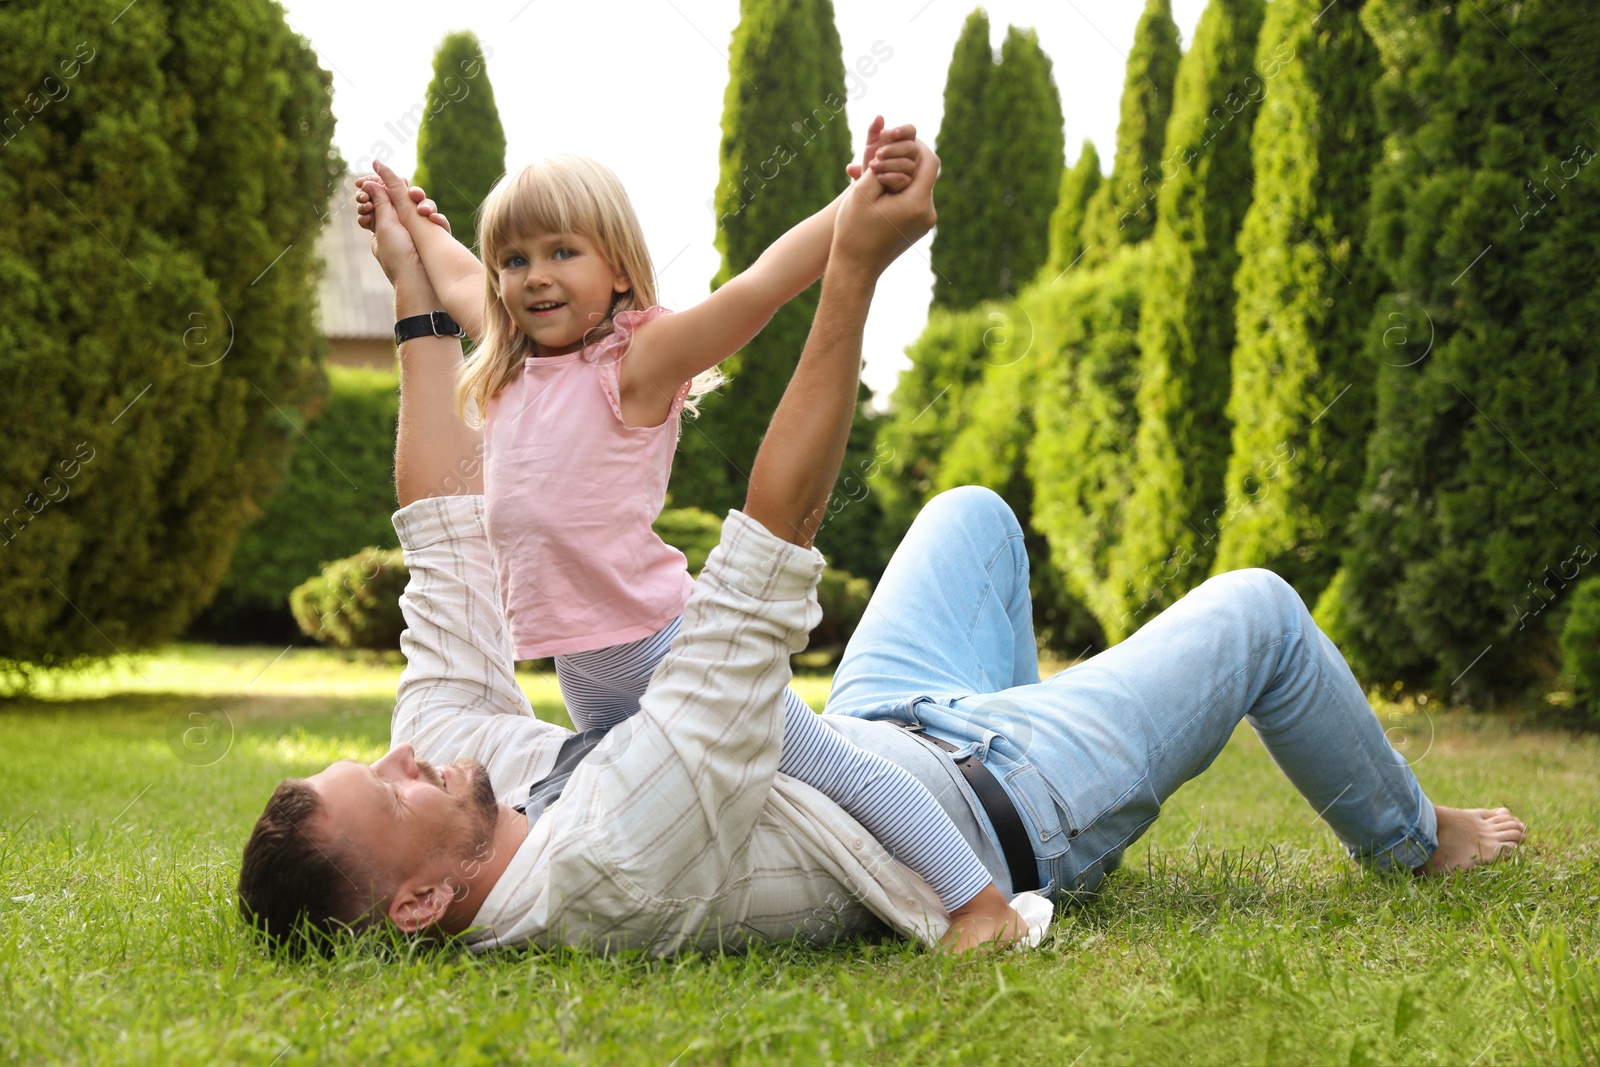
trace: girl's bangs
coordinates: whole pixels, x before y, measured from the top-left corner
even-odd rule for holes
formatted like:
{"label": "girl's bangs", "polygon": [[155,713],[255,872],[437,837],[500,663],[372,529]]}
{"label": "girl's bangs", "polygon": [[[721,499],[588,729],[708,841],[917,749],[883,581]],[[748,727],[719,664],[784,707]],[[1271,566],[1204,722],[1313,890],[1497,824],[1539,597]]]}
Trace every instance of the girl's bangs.
{"label": "girl's bangs", "polygon": [[533,165],[527,167],[497,187],[484,204],[481,224],[480,245],[486,258],[498,259],[499,249],[515,239],[555,233],[575,233],[595,235],[603,232],[593,199],[576,183],[558,169]]}

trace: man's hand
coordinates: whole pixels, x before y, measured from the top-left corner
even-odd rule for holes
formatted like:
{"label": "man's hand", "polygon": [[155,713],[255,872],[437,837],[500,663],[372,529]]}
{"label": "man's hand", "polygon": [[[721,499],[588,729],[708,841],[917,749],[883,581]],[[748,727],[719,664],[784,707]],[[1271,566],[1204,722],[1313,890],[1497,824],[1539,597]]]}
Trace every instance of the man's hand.
{"label": "man's hand", "polygon": [[903,192],[891,194],[875,169],[869,168],[854,184],[842,201],[835,223],[834,239],[830,257],[830,272],[836,263],[864,269],[876,277],[906,249],[931,230],[937,220],[932,196],[939,169],[939,159],[925,143],[915,140],[890,146],[903,151],[893,162],[909,168],[910,183]]}
{"label": "man's hand", "polygon": [[[444,228],[447,233],[454,233],[446,216],[438,211],[436,204],[428,197],[420,186],[411,185],[408,191],[411,202],[416,205],[418,214]],[[372,231],[374,227],[374,206],[370,195],[362,185],[367,181],[382,181],[375,174],[356,179],[359,190],[356,197],[358,208],[358,224],[361,228]]]}
{"label": "man's hand", "polygon": [[916,163],[916,127],[908,124],[885,130],[882,115],[875,117],[869,128],[862,162],[848,164],[846,170],[852,180],[860,178],[865,169],[869,169],[877,174],[885,190],[890,193],[901,192],[910,186]]}

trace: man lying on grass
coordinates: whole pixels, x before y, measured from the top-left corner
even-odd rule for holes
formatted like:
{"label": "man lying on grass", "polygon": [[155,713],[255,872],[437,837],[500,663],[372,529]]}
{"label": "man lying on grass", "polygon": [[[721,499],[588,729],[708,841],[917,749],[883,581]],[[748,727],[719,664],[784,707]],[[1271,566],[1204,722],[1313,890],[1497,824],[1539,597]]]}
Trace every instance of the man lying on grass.
{"label": "man lying on grass", "polygon": [[[690,599],[682,630],[634,716],[597,740],[536,720],[518,686],[483,527],[478,434],[454,416],[452,376],[462,357],[457,340],[425,336],[402,345],[396,527],[411,573],[403,604],[408,625],[390,752],[370,766],[342,760],[310,778],[281,782],[245,847],[239,886],[241,914],[280,945],[328,945],[335,930],[387,922],[407,934],[460,935],[474,948],[526,943],[669,953],[683,949],[736,950],[751,940],[799,938],[817,944],[885,928],[932,943],[948,933],[938,898],[824,795],[776,771],[789,658],[818,619],[814,589],[824,561],[810,546],[836,478],[855,405],[863,326],[878,275],[932,224],[936,158],[925,147],[913,186],[889,196],[869,173],[840,210],[813,331],[755,462],[744,510],[732,512]],[[1208,766],[1246,715],[1271,754],[1358,861],[1377,869],[1441,873],[1492,861],[1523,839],[1524,826],[1507,811],[1435,807],[1384,735],[1348,668],[1288,585],[1266,570],[1238,571],[1209,580],[1121,645],[1042,682],[1038,675],[1022,531],[1004,502],[984,489],[945,492],[922,511],[885,573],[835,675],[826,721],[860,745],[904,767],[927,785],[988,868],[999,891],[982,937],[1014,933],[1007,897],[1031,889],[1059,901],[1094,892],[1176,789]],[[397,318],[438,308],[407,232],[375,189],[375,251],[396,288]]]}

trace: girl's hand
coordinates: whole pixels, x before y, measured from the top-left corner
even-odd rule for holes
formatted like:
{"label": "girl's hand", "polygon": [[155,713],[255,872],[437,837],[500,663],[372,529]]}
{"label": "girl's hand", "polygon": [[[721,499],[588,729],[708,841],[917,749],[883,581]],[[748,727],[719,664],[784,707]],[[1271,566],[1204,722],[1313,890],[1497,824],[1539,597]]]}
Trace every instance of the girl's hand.
{"label": "girl's hand", "polygon": [[362,196],[367,196],[368,218],[362,225],[373,232],[372,251],[390,282],[398,287],[404,279],[409,288],[431,291],[421,259],[413,240],[394,210],[383,183],[373,176],[366,176],[357,181]]}
{"label": "girl's hand", "polygon": [[858,179],[867,167],[878,175],[885,192],[893,193],[902,191],[910,185],[917,158],[915,149],[916,129],[911,123],[885,130],[882,115],[875,117],[868,131],[866,146],[862,162],[847,165],[847,175],[853,180]]}
{"label": "girl's hand", "polygon": [[[451,225],[445,215],[439,212],[434,201],[428,198],[421,187],[413,185],[409,187],[409,197],[416,206],[418,214],[443,227],[447,233],[453,233]],[[358,226],[371,232],[374,227],[374,207],[371,197],[365,189],[361,188],[362,182],[375,177],[369,175],[357,180],[359,191],[356,197],[358,208]]]}

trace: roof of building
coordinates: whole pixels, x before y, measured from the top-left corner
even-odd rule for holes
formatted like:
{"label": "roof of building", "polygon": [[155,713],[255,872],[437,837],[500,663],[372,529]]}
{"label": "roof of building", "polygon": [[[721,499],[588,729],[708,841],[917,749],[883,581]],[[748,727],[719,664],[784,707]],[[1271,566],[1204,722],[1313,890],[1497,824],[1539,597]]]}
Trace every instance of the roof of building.
{"label": "roof of building", "polygon": [[346,175],[329,205],[329,211],[318,239],[318,250],[326,266],[319,286],[318,322],[321,332],[330,339],[366,339],[391,338],[393,327],[393,290],[371,251],[371,235],[357,226],[354,197],[349,192],[355,175]]}

